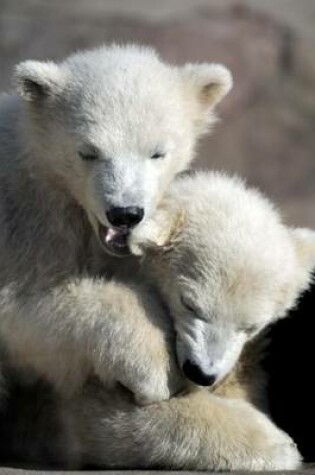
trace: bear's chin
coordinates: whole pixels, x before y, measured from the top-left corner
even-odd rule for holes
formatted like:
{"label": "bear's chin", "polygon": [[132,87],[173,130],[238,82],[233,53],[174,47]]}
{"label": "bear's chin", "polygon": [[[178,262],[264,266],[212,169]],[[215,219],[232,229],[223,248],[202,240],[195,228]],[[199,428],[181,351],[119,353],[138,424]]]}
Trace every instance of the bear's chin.
{"label": "bear's chin", "polygon": [[128,241],[129,231],[126,229],[122,229],[110,228],[103,225],[99,223],[99,238],[102,245],[106,252],[114,256],[123,257],[129,255],[130,251],[128,245]]}

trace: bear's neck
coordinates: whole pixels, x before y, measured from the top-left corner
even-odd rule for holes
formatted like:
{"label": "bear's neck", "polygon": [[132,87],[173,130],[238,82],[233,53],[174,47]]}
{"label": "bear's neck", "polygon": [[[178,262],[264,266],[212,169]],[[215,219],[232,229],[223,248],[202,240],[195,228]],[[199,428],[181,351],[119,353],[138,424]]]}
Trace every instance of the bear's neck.
{"label": "bear's neck", "polygon": [[61,277],[65,271],[71,274],[81,272],[89,258],[88,253],[92,231],[91,227],[85,212],[66,191],[51,179],[47,179],[42,173],[37,173],[35,167],[26,166],[27,161],[20,157],[19,163],[15,165],[13,170],[3,176],[1,182],[1,200],[4,211],[4,224],[5,228],[7,257],[12,264],[20,266],[18,272],[29,276],[36,273],[44,275],[50,273]]}

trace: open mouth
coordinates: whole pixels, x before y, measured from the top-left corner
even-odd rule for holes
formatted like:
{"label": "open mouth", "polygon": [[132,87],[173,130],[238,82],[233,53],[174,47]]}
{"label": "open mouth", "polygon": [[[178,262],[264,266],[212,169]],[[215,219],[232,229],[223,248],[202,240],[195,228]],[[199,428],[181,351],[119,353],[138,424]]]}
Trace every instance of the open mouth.
{"label": "open mouth", "polygon": [[99,222],[99,236],[100,240],[106,251],[113,255],[122,257],[131,254],[128,246],[128,242],[129,230],[126,228],[110,228],[103,225]]}

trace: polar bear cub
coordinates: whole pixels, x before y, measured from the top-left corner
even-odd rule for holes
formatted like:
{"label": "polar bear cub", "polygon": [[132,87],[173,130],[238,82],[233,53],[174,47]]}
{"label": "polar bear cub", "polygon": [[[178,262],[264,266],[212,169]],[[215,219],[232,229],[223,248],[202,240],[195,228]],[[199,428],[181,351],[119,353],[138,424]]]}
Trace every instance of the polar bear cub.
{"label": "polar bear cub", "polygon": [[[132,322],[125,290],[122,298],[118,287],[90,270],[97,253],[123,254],[126,248],[126,229],[134,227],[153,213],[169,182],[192,161],[197,138],[206,131],[214,120],[214,108],[232,86],[231,74],[224,66],[215,64],[188,64],[177,67],[164,63],[152,49],[134,45],[109,45],[72,55],[60,62],[44,61],[24,61],[15,68],[16,92],[0,97],[0,340],[12,364],[26,371],[35,371],[64,393],[77,390],[91,373],[97,373],[105,385],[109,381],[108,369],[116,374],[117,358],[112,356],[111,337],[114,323],[126,319],[126,352],[119,357],[127,369],[119,377],[130,390],[131,365],[130,346],[136,358],[154,360],[149,343],[143,354],[139,354],[139,345],[130,339],[137,334],[131,332]],[[146,387],[153,391],[152,369],[131,379],[140,386],[147,379]],[[160,391],[161,397],[168,397],[168,391]]]}
{"label": "polar bear cub", "polygon": [[300,294],[310,283],[312,269],[315,265],[315,233],[307,229],[293,229],[283,223],[279,213],[267,198],[255,189],[250,189],[237,177],[231,178],[224,174],[196,172],[194,176],[185,176],[175,181],[154,219],[145,223],[134,232],[131,238],[131,247],[134,253],[145,253],[146,266],[154,276],[175,320],[178,361],[185,375],[196,384],[209,386],[222,380],[230,371],[238,359],[245,344],[270,323],[285,316]]}
{"label": "polar bear cub", "polygon": [[[79,435],[83,461],[109,467],[221,470],[279,470],[297,468],[302,460],[298,450],[291,438],[275,426],[269,418],[252,405],[254,393],[262,390],[261,374],[251,351],[259,346],[254,337],[269,324],[285,316],[303,290],[308,287],[315,264],[315,232],[307,229],[294,229],[284,224],[277,209],[257,190],[248,188],[238,177],[231,178],[224,174],[198,172],[191,176],[185,174],[174,182],[153,218],[134,231],[128,242],[134,254],[143,255],[142,269],[148,281],[156,285],[162,296],[175,324],[177,358],[183,372],[194,384],[211,387],[211,391],[199,388],[162,402],[139,408],[129,396],[118,390],[110,393],[91,383],[71,406],[75,422],[74,432]],[[139,330],[142,339],[157,344],[153,334],[147,329],[144,321]],[[176,378],[178,371],[172,367],[171,379]]]}
{"label": "polar bear cub", "polygon": [[[242,181],[222,174],[200,172],[190,176],[182,176],[174,182],[153,218],[134,231],[129,240],[133,254],[143,254],[142,277],[127,260],[122,282],[117,274],[113,283],[128,302],[130,317],[126,322],[117,313],[112,325],[118,320],[118,331],[112,331],[111,350],[121,366],[120,350],[128,341],[125,330],[136,317],[132,330],[137,336],[137,354],[145,342],[155,349],[155,387],[165,384],[163,374],[169,373],[168,381],[178,381],[178,389],[183,384],[178,367],[170,364],[175,344],[172,338],[172,328],[164,322],[174,319],[178,360],[185,375],[198,385],[212,385],[211,390],[196,388],[165,401],[141,407],[134,402],[134,398],[120,387],[108,389],[97,382],[91,382],[71,398],[59,401],[64,434],[73,442],[56,445],[66,449],[69,466],[97,465],[108,468],[155,468],[203,470],[271,470],[296,469],[300,463],[300,454],[291,438],[275,426],[269,418],[252,405],[252,394],[261,390],[260,376],[247,343],[268,324],[285,316],[303,290],[307,288],[315,262],[315,233],[306,229],[292,229],[283,223],[278,212],[267,199],[256,190],[248,189]],[[144,357],[138,358],[133,354],[135,339],[130,336],[128,350],[133,367],[130,377],[136,379],[134,375],[148,373],[152,368]],[[237,360],[245,365],[240,373]],[[164,301],[164,307],[158,297],[158,289]],[[154,393],[148,402],[157,402]],[[167,307],[173,318],[168,320]]]}

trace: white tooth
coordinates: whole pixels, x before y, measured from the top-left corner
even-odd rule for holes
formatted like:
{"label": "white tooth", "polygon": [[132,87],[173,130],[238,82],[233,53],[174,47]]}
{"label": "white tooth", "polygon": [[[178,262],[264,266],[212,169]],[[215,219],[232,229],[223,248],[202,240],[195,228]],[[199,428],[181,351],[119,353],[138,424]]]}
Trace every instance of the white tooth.
{"label": "white tooth", "polygon": [[114,239],[117,233],[116,230],[109,228],[106,234],[105,238],[105,242],[108,243]]}

